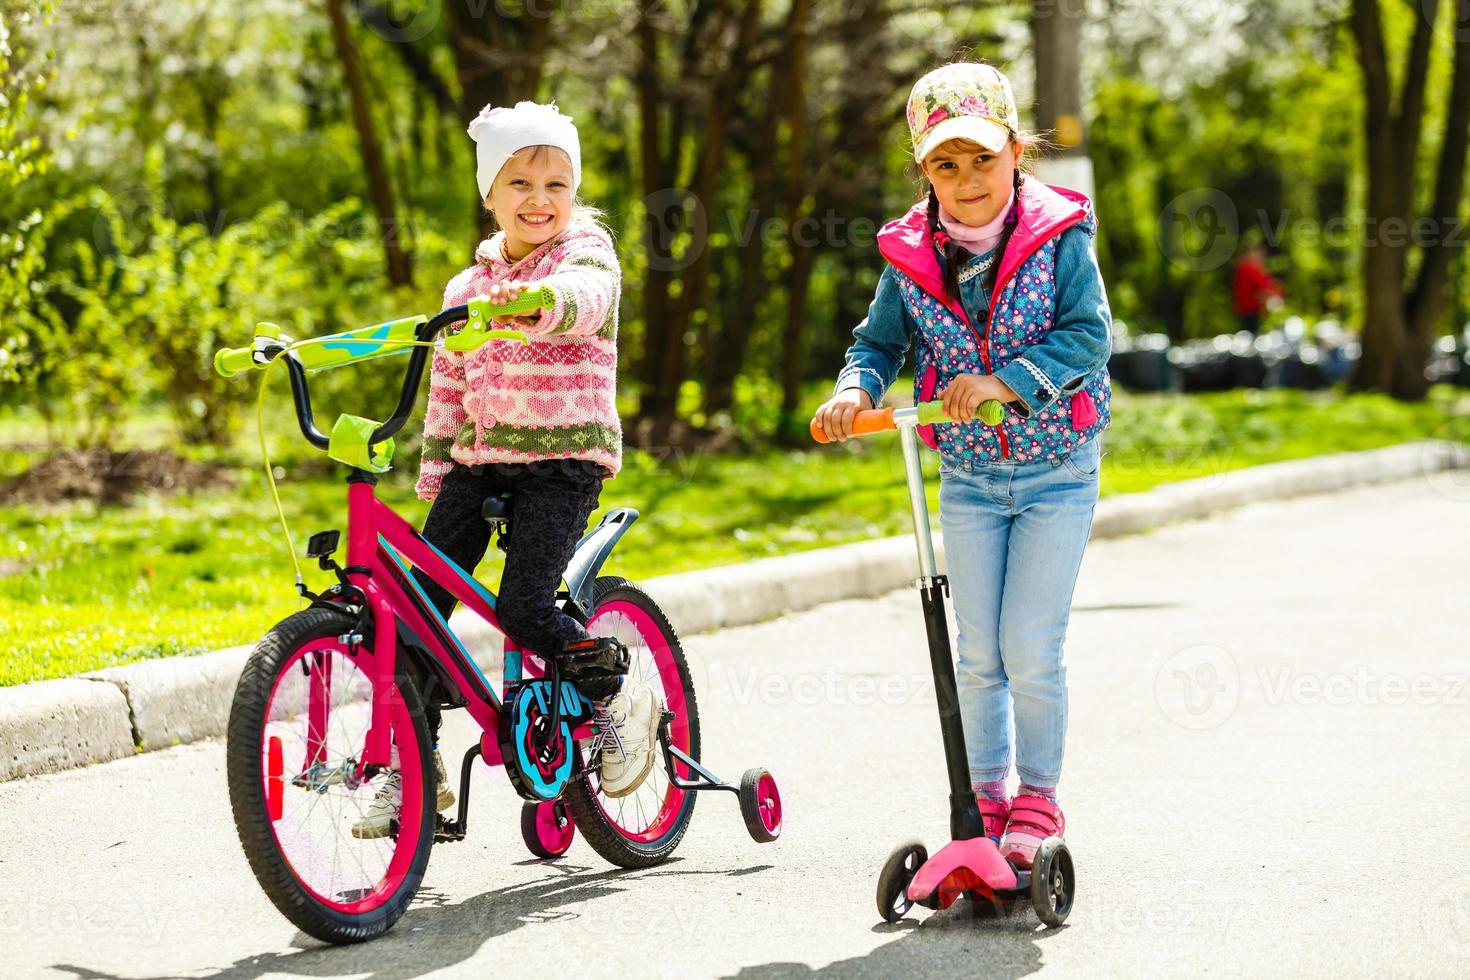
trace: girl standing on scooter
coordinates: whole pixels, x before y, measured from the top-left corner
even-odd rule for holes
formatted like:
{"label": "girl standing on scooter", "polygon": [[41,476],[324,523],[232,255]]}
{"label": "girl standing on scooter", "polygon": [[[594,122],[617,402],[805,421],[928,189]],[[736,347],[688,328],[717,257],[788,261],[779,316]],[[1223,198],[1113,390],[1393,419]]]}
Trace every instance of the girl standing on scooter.
{"label": "girl standing on scooter", "polygon": [[[1090,201],[1080,193],[1043,184],[1023,170],[1023,158],[1036,140],[1021,131],[1011,84],[989,64],[955,63],[933,70],[915,83],[906,108],[913,149],[929,191],[908,213],[884,226],[877,241],[886,261],[868,317],[857,327],[833,396],[814,417],[831,440],[851,437],[855,412],[873,408],[896,379],[911,344],[915,350],[915,401],[940,397],[953,424],[919,428],[926,443],[940,452],[940,513],[958,633],[957,685],[971,778],[986,829],[1013,863],[1027,869],[1044,837],[1064,834],[1065,820],[1056,799],[1068,713],[1063,646],[1073,592],[1098,496],[1100,435],[1109,423],[1111,315],[1091,240],[1097,229]],[[1004,418],[994,427],[975,418],[978,407],[991,398],[1005,404]],[[1019,789],[1013,800],[1007,794],[1013,718]]]}

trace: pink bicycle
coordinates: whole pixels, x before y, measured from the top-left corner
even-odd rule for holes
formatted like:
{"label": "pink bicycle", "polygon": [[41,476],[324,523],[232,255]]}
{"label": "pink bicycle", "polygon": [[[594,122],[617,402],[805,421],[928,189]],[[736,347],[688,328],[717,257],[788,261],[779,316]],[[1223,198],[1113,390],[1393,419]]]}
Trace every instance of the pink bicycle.
{"label": "pink bicycle", "polygon": [[[663,705],[656,762],[648,778],[632,794],[616,798],[604,794],[587,743],[598,735],[591,704],[552,657],[506,645],[502,681],[497,690],[408,571],[415,566],[497,630],[496,596],[442,554],[376,496],[377,475],[391,463],[392,437],[410,417],[434,340],[451,323],[468,322],[441,342],[469,352],[492,340],[525,339],[512,331],[489,329],[494,317],[536,309],[545,299],[534,292],[506,305],[482,298],[441,312],[288,345],[269,323],[258,327],[254,347],[218,351],[214,365],[225,377],[281,359],[288,368],[300,431],[309,442],[348,466],[346,564],[334,560],[341,536],[335,529],[313,535],[305,552],[338,580],[320,594],[296,585],[312,605],[275,625],[252,651],[236,688],[227,734],[227,776],[234,819],[247,859],[266,894],[291,923],[333,944],[365,940],[389,930],[408,906],[423,878],[433,844],[466,836],[472,760],[503,766],[523,803],[522,840],[538,858],[564,855],[578,830],[601,856],[619,867],[640,868],[666,861],[685,834],[698,790],[719,789],[737,794],[747,827],[756,841],[774,841],[781,832],[781,804],[775,781],[764,769],[748,770],[738,786],[725,784],[700,765],[699,713],[689,669],[673,626],[646,591],[622,578],[598,575],[608,555],[639,514],[631,508],[614,508],[580,542],[565,575],[564,609],[586,625],[596,645],[611,642],[627,654],[629,676],[651,687]],[[410,355],[397,409],[386,424],[345,415],[324,435],[313,420],[307,373],[389,354]],[[482,732],[462,761],[457,819],[438,815],[428,713],[463,707]],[[350,830],[388,779],[400,781],[402,807],[387,836],[360,840]],[[513,499],[487,499],[483,515],[505,535],[513,521]]]}

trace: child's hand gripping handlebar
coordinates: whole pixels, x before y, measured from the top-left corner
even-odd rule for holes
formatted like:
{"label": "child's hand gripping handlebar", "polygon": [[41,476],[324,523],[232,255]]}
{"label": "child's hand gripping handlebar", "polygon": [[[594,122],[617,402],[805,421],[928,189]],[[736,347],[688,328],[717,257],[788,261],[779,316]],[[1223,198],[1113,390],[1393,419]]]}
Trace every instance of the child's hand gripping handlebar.
{"label": "child's hand gripping handlebar", "polygon": [[[948,423],[955,421],[944,413],[942,401],[934,400],[906,409],[886,408],[858,411],[853,419],[853,436],[859,436],[893,430],[907,421],[917,425]],[[1000,402],[991,398],[981,404],[976,417],[988,425],[998,425],[1004,416],[1004,405]],[[814,419],[809,427],[812,437],[817,443],[826,443],[830,441],[822,427]]]}

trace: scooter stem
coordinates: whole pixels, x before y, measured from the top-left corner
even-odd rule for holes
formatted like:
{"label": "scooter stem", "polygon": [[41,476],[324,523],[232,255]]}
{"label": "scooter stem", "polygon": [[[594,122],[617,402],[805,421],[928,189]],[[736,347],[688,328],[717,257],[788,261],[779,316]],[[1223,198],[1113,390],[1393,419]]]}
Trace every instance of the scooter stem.
{"label": "scooter stem", "polygon": [[920,590],[937,699],[950,788],[951,835],[956,841],[984,836],[984,826],[970,785],[968,764],[944,600],[948,590],[947,578],[938,575],[921,464],[921,450],[916,428],[918,422],[917,409],[901,409],[894,412],[894,422],[901,435],[920,574],[915,584]]}

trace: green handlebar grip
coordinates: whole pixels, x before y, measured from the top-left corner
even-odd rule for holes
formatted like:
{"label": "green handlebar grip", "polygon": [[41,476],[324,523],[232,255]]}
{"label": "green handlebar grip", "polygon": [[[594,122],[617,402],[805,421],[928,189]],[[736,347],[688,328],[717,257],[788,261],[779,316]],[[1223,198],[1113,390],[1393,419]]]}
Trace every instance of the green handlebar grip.
{"label": "green handlebar grip", "polygon": [[214,360],[214,368],[222,377],[229,378],[254,367],[254,350],[250,347],[235,349],[224,348],[217,351]]}
{"label": "green handlebar grip", "polygon": [[[942,401],[935,400],[918,404],[918,417],[920,424],[937,424],[954,422],[944,411]],[[990,399],[983,402],[976,413],[978,418],[987,425],[996,426],[1003,420],[1005,413],[1004,405],[997,400]]]}
{"label": "green handlebar grip", "polygon": [[470,299],[467,304],[469,308],[469,325],[486,324],[493,318],[528,314],[551,307],[555,301],[550,288],[542,286],[527,289],[514,300],[506,303],[493,303],[483,294]]}

